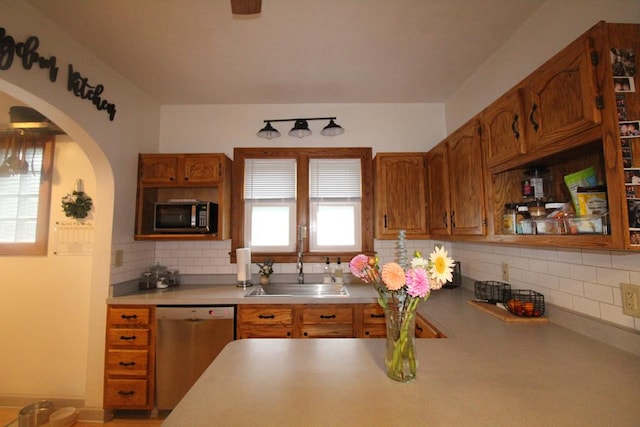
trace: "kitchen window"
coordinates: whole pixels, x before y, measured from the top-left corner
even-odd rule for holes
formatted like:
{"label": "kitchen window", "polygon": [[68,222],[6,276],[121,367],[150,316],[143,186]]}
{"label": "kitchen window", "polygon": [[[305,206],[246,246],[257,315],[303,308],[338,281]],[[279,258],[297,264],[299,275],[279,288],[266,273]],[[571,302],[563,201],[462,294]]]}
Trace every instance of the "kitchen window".
{"label": "kitchen window", "polygon": [[242,219],[233,226],[231,259],[235,261],[235,249],[241,247],[251,247],[254,260],[271,258],[278,262],[295,262],[298,249],[298,239],[301,225],[304,237],[302,249],[306,262],[323,262],[327,256],[347,259],[360,252],[373,253],[372,207],[372,160],[370,148],[278,149],[236,148],[234,152],[232,217]]}
{"label": "kitchen window", "polygon": [[45,255],[47,251],[47,244],[51,187],[51,176],[54,140],[53,136],[39,134],[26,131],[20,133],[12,132],[0,133],[0,185],[0,255]]}

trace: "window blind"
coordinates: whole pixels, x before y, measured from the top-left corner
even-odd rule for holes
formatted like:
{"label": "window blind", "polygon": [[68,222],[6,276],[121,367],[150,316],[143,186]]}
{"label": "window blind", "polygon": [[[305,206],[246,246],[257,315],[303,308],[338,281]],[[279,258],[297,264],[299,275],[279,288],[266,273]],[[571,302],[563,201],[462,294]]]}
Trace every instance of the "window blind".
{"label": "window blind", "polygon": [[352,200],[361,198],[361,163],[360,159],[310,159],[309,170],[310,198],[315,200],[322,199],[348,199]]}
{"label": "window blind", "polygon": [[245,159],[244,200],[295,200],[296,196],[296,159]]}

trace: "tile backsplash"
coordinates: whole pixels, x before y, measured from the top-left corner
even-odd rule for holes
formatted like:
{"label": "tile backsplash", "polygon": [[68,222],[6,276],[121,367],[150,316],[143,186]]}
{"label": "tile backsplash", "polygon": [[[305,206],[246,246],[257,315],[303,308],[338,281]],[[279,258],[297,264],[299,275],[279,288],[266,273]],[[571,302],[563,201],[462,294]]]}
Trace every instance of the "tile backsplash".
{"label": "tile backsplash", "polygon": [[[436,244],[443,245],[461,265],[462,275],[475,280],[489,280],[502,281],[502,262],[509,265],[509,282],[515,289],[531,289],[544,294],[546,302],[610,323],[640,331],[640,319],[622,314],[620,282],[640,284],[640,253],[616,251],[526,247],[522,246],[481,244],[462,242],[441,242],[429,240],[407,240],[406,245],[408,255],[420,249],[426,257]],[[231,241],[196,242],[185,241],[173,242],[134,242],[114,245],[112,256],[112,271],[111,284],[135,279],[150,266],[157,263],[190,275],[207,274],[236,274],[235,265],[229,263]],[[395,260],[397,244],[395,240],[375,240],[375,247],[381,264]],[[295,273],[295,263],[274,265],[275,273]],[[305,273],[322,273],[324,265],[320,263],[305,263]],[[115,250],[123,250],[123,266],[115,267]],[[253,265],[253,273],[257,275],[257,266]]]}

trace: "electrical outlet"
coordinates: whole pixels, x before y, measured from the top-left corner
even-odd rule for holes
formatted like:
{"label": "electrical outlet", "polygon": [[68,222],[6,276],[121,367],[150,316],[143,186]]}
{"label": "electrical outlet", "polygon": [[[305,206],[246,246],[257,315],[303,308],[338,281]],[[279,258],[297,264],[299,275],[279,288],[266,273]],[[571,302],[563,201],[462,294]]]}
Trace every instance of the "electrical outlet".
{"label": "electrical outlet", "polygon": [[122,267],[123,265],[123,259],[124,253],[122,249],[120,249],[115,251],[115,259],[114,261],[115,267]]}
{"label": "electrical outlet", "polygon": [[509,281],[509,265],[506,263],[502,263],[502,281],[507,282]]}
{"label": "electrical outlet", "polygon": [[621,283],[623,313],[632,316],[636,317],[640,317],[640,286],[626,283]]}

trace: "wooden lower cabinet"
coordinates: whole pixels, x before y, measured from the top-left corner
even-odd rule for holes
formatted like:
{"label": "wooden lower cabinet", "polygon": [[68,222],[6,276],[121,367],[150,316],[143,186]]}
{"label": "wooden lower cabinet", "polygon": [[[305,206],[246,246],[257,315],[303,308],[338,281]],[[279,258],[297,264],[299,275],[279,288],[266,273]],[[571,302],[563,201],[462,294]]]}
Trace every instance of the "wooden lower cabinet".
{"label": "wooden lower cabinet", "polygon": [[154,404],[155,370],[155,310],[153,306],[107,306],[107,321],[105,363],[104,400],[104,408],[121,409],[152,409]]}
{"label": "wooden lower cabinet", "polygon": [[[303,304],[297,305],[283,304],[239,305],[237,317],[237,338],[281,338],[285,337],[300,338],[386,338],[386,325],[383,309],[376,303],[370,304]],[[436,328],[419,314],[416,316],[416,338],[446,338]]]}

